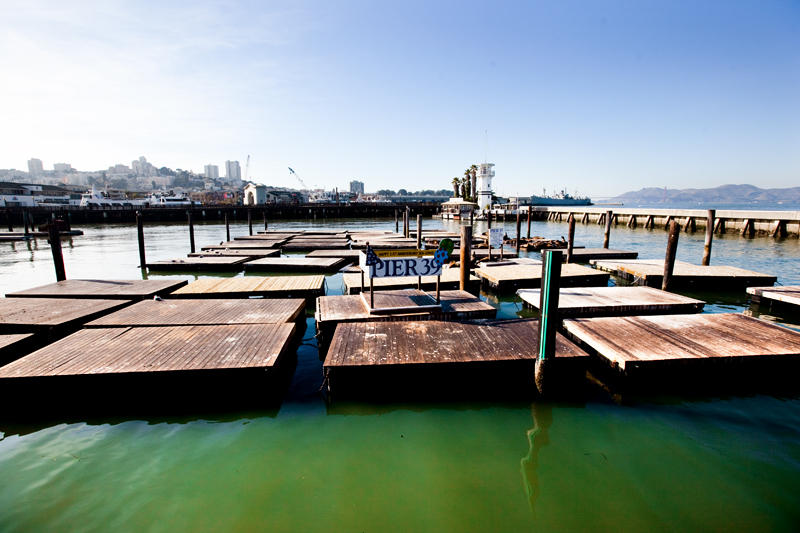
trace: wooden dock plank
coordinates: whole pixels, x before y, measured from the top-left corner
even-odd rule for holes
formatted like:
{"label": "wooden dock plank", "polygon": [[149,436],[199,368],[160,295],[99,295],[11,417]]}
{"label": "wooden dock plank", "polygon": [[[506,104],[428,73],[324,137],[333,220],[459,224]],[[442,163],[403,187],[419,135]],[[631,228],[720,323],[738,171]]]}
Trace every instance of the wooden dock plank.
{"label": "wooden dock plank", "polygon": [[178,299],[168,299],[160,301],[144,301],[93,321],[86,324],[86,328],[131,327],[157,327],[187,325],[263,324],[273,324],[293,322],[304,312],[305,306],[303,299],[210,299],[200,302]]}
{"label": "wooden dock plank", "polygon": [[325,272],[336,271],[347,262],[347,259],[336,257],[280,257],[278,258],[264,258],[251,260],[244,264],[245,271],[258,272],[278,271],[289,272]]}
{"label": "wooden dock plank", "polygon": [[[400,278],[374,278],[373,283],[375,290],[396,290],[417,287],[418,278],[414,277],[404,277]],[[449,290],[458,289],[460,285],[460,273],[458,268],[443,268],[441,277],[440,288]],[[361,293],[361,275],[357,273],[346,273],[342,275],[345,288],[345,293],[351,295]],[[422,276],[422,289],[428,291],[435,290],[437,280],[436,276]],[[476,276],[470,275],[470,292],[477,292],[479,280]],[[365,278],[365,290],[369,288],[369,279]]]}
{"label": "wooden dock plank", "polygon": [[6,298],[0,300],[0,333],[25,333],[48,332],[53,329],[67,329],[79,327],[85,323],[122,308],[130,304],[130,300],[110,300],[60,299],[55,306],[52,298]]}
{"label": "wooden dock plank", "polygon": [[247,259],[251,258],[280,257],[280,249],[256,248],[236,248],[238,249],[216,250],[208,250],[204,252],[189,253],[187,257],[242,257]]}
{"label": "wooden dock plank", "polygon": [[587,263],[593,260],[628,259],[636,259],[638,256],[638,252],[632,251],[607,249],[601,248],[574,248],[572,255],[572,262],[578,262]]}
{"label": "wooden dock plank", "polygon": [[345,249],[349,249],[349,241],[344,239],[340,240],[334,239],[309,239],[295,240],[293,239],[282,244],[281,249],[285,251],[305,251],[322,250]]}
{"label": "wooden dock plank", "polygon": [[17,359],[25,355],[37,347],[36,342],[36,336],[31,333],[18,333],[16,334],[0,334],[0,367]]}
{"label": "wooden dock plank", "polygon": [[95,374],[139,373],[242,368],[273,368],[285,352],[296,328],[295,324],[264,324],[256,325],[195,326],[92,329],[82,330],[64,339],[0,368],[0,379],[51,376],[69,376]]}
{"label": "wooden dock plank", "polygon": [[328,257],[341,258],[346,259],[350,262],[357,262],[359,259],[359,250],[341,249],[339,250],[315,250],[306,254],[306,258]]}
{"label": "wooden dock plank", "polygon": [[[723,290],[737,290],[749,286],[760,286],[773,285],[778,277],[729,266],[700,266],[676,260],[670,288],[689,287],[705,290]],[[592,264],[599,269],[614,272],[619,276],[632,281],[634,284],[660,288],[662,284],[664,267],[664,260],[617,260],[607,261],[591,260]]]}
{"label": "wooden dock plank", "polygon": [[650,367],[662,369],[665,365],[680,364],[686,369],[689,365],[703,361],[724,362],[735,359],[741,361],[773,356],[800,356],[800,333],[760,320],[739,314],[712,314],[594,318],[580,318],[564,320],[564,328],[569,336],[590,349],[602,359],[626,374],[647,371]]}
{"label": "wooden dock plank", "polygon": [[244,263],[252,258],[247,256],[241,257],[219,256],[206,255],[177,259],[166,260],[147,263],[147,269],[154,271],[242,271],[244,267]]}
{"label": "wooden dock plank", "polygon": [[[484,284],[499,292],[505,292],[523,288],[536,288],[540,286],[542,270],[540,266],[516,265],[494,267],[486,266],[476,269],[476,273],[482,280]],[[609,274],[576,264],[563,264],[561,272],[561,287],[575,287],[608,286]]]}
{"label": "wooden dock plank", "polygon": [[234,241],[222,242],[217,245],[208,245],[201,247],[201,251],[223,250],[248,249],[279,248],[284,241],[282,240],[270,241],[261,239],[254,241]]}
{"label": "wooden dock plank", "polygon": [[6,294],[6,297],[70,298],[91,299],[118,299],[131,300],[150,299],[157,295],[164,296],[188,284],[186,280],[83,280],[74,279],[59,282],[17,292]]}
{"label": "wooden dock plank", "polygon": [[[559,318],[620,316],[635,315],[656,315],[697,313],[703,310],[705,302],[671,293],[647,287],[587,287],[585,288],[565,288],[560,290],[558,314]],[[538,309],[540,304],[540,289],[521,289],[516,292],[527,306]]]}
{"label": "wooden dock plank", "polygon": [[792,305],[800,305],[800,286],[782,286],[778,287],[750,287],[745,290],[750,294],[753,302],[758,303],[764,299],[770,303],[777,302]]}
{"label": "wooden dock plank", "polygon": [[267,277],[249,276],[219,279],[208,279],[198,280],[171,294],[169,298],[215,298],[219,299],[230,298],[248,298],[252,296],[261,296],[267,298],[300,298],[311,299],[323,295],[325,277],[321,275],[304,275],[302,276],[271,276]]}

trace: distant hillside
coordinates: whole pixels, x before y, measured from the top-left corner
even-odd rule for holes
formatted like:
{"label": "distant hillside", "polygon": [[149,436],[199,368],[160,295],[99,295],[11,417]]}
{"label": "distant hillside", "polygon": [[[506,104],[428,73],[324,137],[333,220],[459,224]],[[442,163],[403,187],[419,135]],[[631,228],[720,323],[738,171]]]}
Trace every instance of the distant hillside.
{"label": "distant hillside", "polygon": [[795,187],[783,189],[763,189],[747,184],[737,185],[731,184],[709,189],[688,189],[678,190],[674,189],[646,188],[637,191],[624,193],[612,199],[610,203],[637,204],[666,204],[689,203],[706,204],[710,203],[719,204],[752,203],[800,203],[800,187]]}

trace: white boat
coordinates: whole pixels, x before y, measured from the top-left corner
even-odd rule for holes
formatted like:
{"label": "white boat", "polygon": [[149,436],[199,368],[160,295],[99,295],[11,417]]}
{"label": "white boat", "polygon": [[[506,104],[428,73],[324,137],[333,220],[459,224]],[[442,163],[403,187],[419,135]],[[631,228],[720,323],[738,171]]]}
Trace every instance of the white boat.
{"label": "white boat", "polygon": [[134,205],[143,205],[142,200],[133,200],[125,198],[113,198],[109,196],[101,191],[97,191],[93,185],[90,193],[82,194],[79,205],[82,207],[120,207]]}

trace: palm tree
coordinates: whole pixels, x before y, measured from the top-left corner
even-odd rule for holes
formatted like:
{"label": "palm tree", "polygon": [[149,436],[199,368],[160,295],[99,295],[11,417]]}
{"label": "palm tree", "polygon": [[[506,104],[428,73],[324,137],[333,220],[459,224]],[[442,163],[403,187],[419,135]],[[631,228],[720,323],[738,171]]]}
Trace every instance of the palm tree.
{"label": "palm tree", "polygon": [[471,188],[472,202],[477,201],[476,179],[478,167],[474,164],[470,166]]}
{"label": "palm tree", "polygon": [[460,180],[458,177],[454,177],[452,181],[452,183],[454,191],[454,197],[457,198],[459,197],[459,190]]}
{"label": "palm tree", "polygon": [[[470,172],[471,172],[470,168],[467,168],[464,172],[464,177],[462,183],[466,184],[470,183]],[[471,194],[467,194],[469,195],[465,196],[465,200],[471,200],[470,195],[471,197]]]}

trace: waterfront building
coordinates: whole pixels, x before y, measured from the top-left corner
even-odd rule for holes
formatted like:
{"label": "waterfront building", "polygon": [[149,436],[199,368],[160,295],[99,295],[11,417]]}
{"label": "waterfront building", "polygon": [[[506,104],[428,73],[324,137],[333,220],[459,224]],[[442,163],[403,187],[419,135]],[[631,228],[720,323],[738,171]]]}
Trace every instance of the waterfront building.
{"label": "waterfront building", "polygon": [[267,201],[267,188],[265,185],[261,184],[248,183],[244,188],[243,192],[244,200],[244,205],[264,205]]}
{"label": "waterfront building", "polygon": [[486,210],[491,209],[492,203],[492,179],[495,175],[495,171],[493,170],[494,164],[485,163],[478,165],[477,178],[477,198],[478,208],[481,210]]}
{"label": "waterfront building", "polygon": [[28,170],[30,174],[35,175],[39,175],[44,173],[43,164],[40,159],[33,158],[27,161],[28,166]]}

